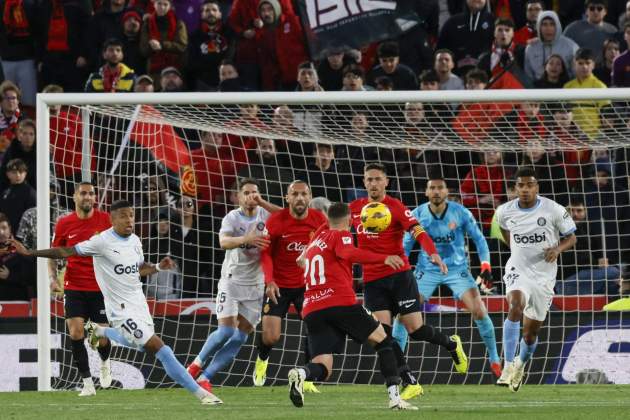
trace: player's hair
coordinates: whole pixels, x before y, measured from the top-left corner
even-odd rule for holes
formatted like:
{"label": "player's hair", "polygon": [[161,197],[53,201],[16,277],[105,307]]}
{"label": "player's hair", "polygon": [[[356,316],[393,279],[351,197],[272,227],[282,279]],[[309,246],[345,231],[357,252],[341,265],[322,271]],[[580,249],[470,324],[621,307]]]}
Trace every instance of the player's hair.
{"label": "player's hair", "polygon": [[80,181],[82,182],[78,182],[75,186],[75,191],[78,191],[79,187],[83,185],[88,185],[94,187],[94,186],[91,182],[87,181]]}
{"label": "player's hair", "polygon": [[292,187],[298,184],[305,184],[310,191],[310,187],[306,181],[298,179],[295,179],[288,185],[287,190],[287,194]]}
{"label": "player's hair", "polygon": [[382,164],[377,162],[370,162],[372,163],[367,163],[364,167],[364,173],[370,170],[378,170],[382,172],[386,175],[387,175],[386,167]]}
{"label": "player's hair", "polygon": [[110,208],[110,212],[113,212],[120,209],[127,208],[132,208],[132,204],[129,201],[125,200],[118,200],[113,203],[112,204]]}
{"label": "player's hair", "polygon": [[258,187],[260,187],[259,183],[256,179],[247,177],[248,178],[242,178],[238,181],[237,185],[238,187],[238,191],[241,191],[244,186],[249,184],[254,185]]}
{"label": "player's hair", "polygon": [[327,213],[328,210],[331,204],[331,203],[326,197],[320,196],[312,199],[309,204],[309,208],[311,208],[322,211],[322,212]]}
{"label": "player's hair", "polygon": [[334,221],[339,220],[346,217],[350,214],[349,206],[345,203],[341,202],[334,202],[329,206],[327,213],[329,220]]}
{"label": "player's hair", "polygon": [[447,184],[445,177],[443,176],[441,172],[436,170],[437,171],[430,171],[428,175],[427,186],[429,181],[444,181],[445,184]]}
{"label": "player's hair", "polygon": [[536,170],[532,167],[520,167],[516,172],[514,176],[515,179],[518,179],[520,177],[532,177],[536,179],[537,179]]}

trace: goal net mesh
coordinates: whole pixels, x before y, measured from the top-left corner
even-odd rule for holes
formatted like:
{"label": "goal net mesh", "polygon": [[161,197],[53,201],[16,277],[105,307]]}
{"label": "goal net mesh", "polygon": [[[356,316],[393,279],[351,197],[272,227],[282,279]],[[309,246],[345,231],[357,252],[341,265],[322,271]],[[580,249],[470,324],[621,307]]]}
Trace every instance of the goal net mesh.
{"label": "goal net mesh", "polygon": [[[625,321],[619,314],[602,312],[602,306],[625,291],[622,279],[628,259],[628,181],[630,104],[601,97],[586,101],[475,102],[327,103],[288,105],[264,103],[233,105],[207,104],[183,105],[97,105],[50,107],[51,221],[74,209],[73,192],[77,182],[88,179],[97,187],[98,207],[106,211],[114,200],[127,199],[135,205],[136,231],[143,243],[145,258],[154,264],[167,255],[177,261],[177,269],[142,279],[159,335],[172,347],[181,363],[190,364],[217,323],[212,315],[224,252],[220,249],[217,234],[223,216],[236,205],[235,180],[243,176],[258,178],[264,198],[281,206],[288,183],[297,178],[309,182],[313,196],[348,202],[366,194],[361,181],[364,163],[376,161],[386,164],[390,180],[388,191],[412,209],[426,201],[424,193],[428,176],[436,173],[444,177],[450,190],[449,200],[462,202],[476,217],[488,241],[497,291],[484,299],[494,323],[499,352],[506,309],[500,277],[509,253],[492,222],[496,206],[514,197],[513,172],[523,164],[536,168],[541,194],[567,206],[578,223],[578,248],[562,255],[554,300],[528,373],[527,383],[567,383],[589,368],[604,371],[609,381],[630,384],[630,363],[624,363],[624,344],[630,340]],[[449,289],[441,286],[424,306],[427,322],[449,334],[459,333],[472,362],[467,375],[455,374],[449,354],[433,345],[411,342],[406,350],[412,370],[420,375],[420,383],[493,383],[486,352],[473,318],[453,297]],[[152,356],[117,346],[112,351],[114,385],[126,388],[175,386]],[[289,368],[303,364],[304,327],[293,311],[283,323],[283,336],[271,353],[267,384],[284,384]],[[64,324],[62,296],[56,294],[52,304],[53,388],[66,389],[80,385],[80,377],[71,360],[71,343]],[[347,340],[344,353],[336,356],[332,383],[382,383],[373,351]],[[230,366],[214,379],[215,385],[251,386],[256,350],[253,334]],[[469,246],[472,275],[477,276],[480,264],[473,244]],[[90,350],[92,376],[98,378],[99,356]],[[355,269],[357,293],[362,294],[361,270]],[[417,257],[418,248],[411,255],[412,263]]]}

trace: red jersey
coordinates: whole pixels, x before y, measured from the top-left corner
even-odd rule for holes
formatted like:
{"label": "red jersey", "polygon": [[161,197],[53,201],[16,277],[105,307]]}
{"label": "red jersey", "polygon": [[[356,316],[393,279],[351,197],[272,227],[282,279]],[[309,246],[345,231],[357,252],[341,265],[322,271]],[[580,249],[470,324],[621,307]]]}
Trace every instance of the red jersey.
{"label": "red jersey", "polygon": [[[74,212],[59,219],[55,227],[54,237],[52,247],[71,247],[81,242],[89,239],[93,236],[111,227],[110,217],[108,213],[95,209],[92,217],[85,219],[79,219],[75,211]],[[92,257],[72,256],[67,259],[67,266],[64,277],[64,288],[68,290],[89,291],[100,291],[95,278]]]}
{"label": "red jersey", "polygon": [[304,287],[303,270],[297,265],[296,260],[309,243],[320,226],[327,223],[327,219],[323,213],[315,209],[308,209],[308,216],[301,220],[295,219],[290,213],[290,209],[286,208],[272,214],[267,221],[266,226],[270,237],[271,245],[261,253],[261,261],[266,283],[273,281],[281,288],[297,288]]}
{"label": "red jersey", "polygon": [[370,233],[365,231],[362,226],[360,217],[362,208],[371,201],[366,197],[357,199],[350,203],[351,221],[357,233],[358,241],[358,248],[362,250],[368,250],[387,255],[397,255],[401,257],[405,263],[404,267],[397,270],[383,264],[363,264],[363,276],[364,282],[368,282],[380,279],[391,275],[398,272],[402,272],[411,269],[407,256],[405,255],[402,243],[404,233],[410,230],[414,225],[418,225],[418,221],[413,217],[411,213],[401,201],[392,197],[386,195],[381,202],[387,206],[391,212],[392,218],[390,226],[384,231],[379,233]]}
{"label": "red jersey", "polygon": [[349,306],[356,304],[356,296],[353,288],[352,263],[375,264],[383,264],[387,256],[364,250],[360,250],[353,245],[353,239],[351,233],[347,231],[323,229],[308,246],[305,256],[306,260],[306,266],[304,270],[304,281],[306,285],[302,316],[315,311],[336,306]]}

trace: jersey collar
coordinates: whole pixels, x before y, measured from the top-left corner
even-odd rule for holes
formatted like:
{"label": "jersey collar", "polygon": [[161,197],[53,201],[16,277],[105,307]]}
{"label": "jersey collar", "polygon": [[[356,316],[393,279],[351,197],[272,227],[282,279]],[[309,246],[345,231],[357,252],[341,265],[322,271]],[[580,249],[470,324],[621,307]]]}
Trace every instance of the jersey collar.
{"label": "jersey collar", "polygon": [[448,210],[449,203],[446,200],[446,206],[443,212],[439,216],[437,215],[431,210],[430,203],[427,205],[429,211],[433,217],[435,219],[439,220],[443,220]]}
{"label": "jersey collar", "polygon": [[535,206],[534,206],[530,208],[522,208],[520,205],[520,200],[517,198],[516,204],[518,209],[521,211],[526,212],[530,212],[535,210],[540,206],[541,202],[540,198],[537,196],[536,202]]}

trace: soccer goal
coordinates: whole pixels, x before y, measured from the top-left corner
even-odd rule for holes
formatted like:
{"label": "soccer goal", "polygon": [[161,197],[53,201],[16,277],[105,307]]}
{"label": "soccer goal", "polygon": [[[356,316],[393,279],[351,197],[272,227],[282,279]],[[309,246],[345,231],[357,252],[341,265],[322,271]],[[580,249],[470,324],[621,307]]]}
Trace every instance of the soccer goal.
{"label": "soccer goal", "polygon": [[[264,198],[281,206],[287,185],[296,178],[309,182],[313,196],[345,201],[366,195],[361,179],[365,162],[385,163],[390,181],[388,191],[411,209],[426,201],[424,193],[428,178],[439,176],[448,182],[450,200],[462,202],[476,217],[490,246],[496,293],[482,297],[494,323],[499,348],[507,308],[500,280],[509,251],[499,239],[492,215],[499,204],[514,197],[512,174],[522,164],[536,167],[542,194],[568,206],[573,217],[579,217],[578,248],[562,255],[556,295],[525,382],[534,384],[575,382],[579,374],[595,368],[615,383],[630,383],[630,359],[626,348],[630,338],[630,321],[618,313],[603,312],[601,307],[627,290],[622,280],[629,253],[630,89],[571,89],[561,90],[394,92],[101,94],[39,94],[37,101],[37,196],[37,248],[49,248],[56,218],[74,209],[73,192],[78,181],[90,181],[97,187],[97,205],[104,211],[117,199],[131,200],[136,210],[136,232],[142,240],[146,260],[154,262],[169,254],[177,263],[177,269],[145,278],[145,292],[156,323],[156,332],[172,347],[180,361],[190,364],[217,322],[212,316],[223,255],[216,236],[223,216],[236,205],[235,180],[243,176],[258,178]],[[484,346],[471,316],[446,287],[439,287],[424,305],[425,320],[450,334],[460,334],[472,363],[466,376],[455,373],[449,355],[434,345],[411,342],[406,351],[411,369],[420,375],[421,384],[488,384],[494,382]],[[81,380],[71,360],[70,342],[65,326],[62,294],[51,294],[46,259],[37,261],[38,389],[73,389]],[[175,386],[150,355],[116,346],[111,353],[114,385],[125,389]],[[285,384],[288,370],[303,361],[304,327],[294,312],[284,322],[282,339],[271,352],[267,384]],[[336,358],[332,383],[382,383],[372,350],[347,341],[344,353]],[[215,380],[215,385],[250,386],[256,353],[256,341],[250,338],[232,365]],[[468,244],[472,276],[478,275],[479,261],[473,244]],[[89,350],[92,375],[98,378],[99,355]],[[361,295],[361,270],[355,269],[357,291]],[[417,259],[417,248],[409,255],[412,262]],[[58,264],[59,278],[63,278],[63,264]]]}

